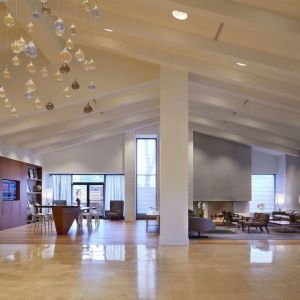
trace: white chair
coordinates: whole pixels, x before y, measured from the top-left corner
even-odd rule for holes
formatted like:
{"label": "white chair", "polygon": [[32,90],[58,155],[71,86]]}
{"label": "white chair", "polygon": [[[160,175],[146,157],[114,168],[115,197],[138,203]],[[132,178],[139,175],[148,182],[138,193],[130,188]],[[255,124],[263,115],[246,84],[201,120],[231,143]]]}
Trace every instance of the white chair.
{"label": "white chair", "polygon": [[100,225],[100,216],[99,211],[95,208],[91,209],[90,208],[89,213],[90,213],[92,218],[94,218],[96,224],[99,225]]}
{"label": "white chair", "polygon": [[92,214],[89,212],[83,212],[79,215],[78,220],[79,227],[80,225],[82,228],[83,220],[85,217],[87,221],[88,228],[92,228]]}
{"label": "white chair", "polygon": [[46,214],[40,212],[40,208],[37,209],[37,213],[36,210],[36,208],[31,204],[29,204],[30,211],[32,216],[31,222],[32,226],[34,222],[34,231],[40,227],[42,231],[42,227],[44,226],[45,232],[46,234]]}

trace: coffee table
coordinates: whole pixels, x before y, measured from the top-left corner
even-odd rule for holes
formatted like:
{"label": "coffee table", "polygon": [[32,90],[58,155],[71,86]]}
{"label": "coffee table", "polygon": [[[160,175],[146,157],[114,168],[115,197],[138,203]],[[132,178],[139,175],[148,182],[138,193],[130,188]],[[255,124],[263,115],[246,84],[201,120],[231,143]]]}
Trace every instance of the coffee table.
{"label": "coffee table", "polygon": [[276,226],[280,226],[279,227],[283,233],[283,231],[287,231],[288,226],[289,227],[293,229],[294,232],[297,227],[300,229],[300,223],[290,223],[290,221],[286,220],[270,220],[270,222],[269,223]]}

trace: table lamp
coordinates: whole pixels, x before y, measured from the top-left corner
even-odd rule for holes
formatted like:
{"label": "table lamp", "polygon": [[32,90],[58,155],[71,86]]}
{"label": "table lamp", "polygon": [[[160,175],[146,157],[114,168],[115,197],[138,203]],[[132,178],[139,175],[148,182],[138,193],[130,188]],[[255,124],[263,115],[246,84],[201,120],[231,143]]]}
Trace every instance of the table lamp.
{"label": "table lamp", "polygon": [[280,212],[284,206],[285,202],[285,195],[283,194],[276,194],[276,204],[279,210]]}

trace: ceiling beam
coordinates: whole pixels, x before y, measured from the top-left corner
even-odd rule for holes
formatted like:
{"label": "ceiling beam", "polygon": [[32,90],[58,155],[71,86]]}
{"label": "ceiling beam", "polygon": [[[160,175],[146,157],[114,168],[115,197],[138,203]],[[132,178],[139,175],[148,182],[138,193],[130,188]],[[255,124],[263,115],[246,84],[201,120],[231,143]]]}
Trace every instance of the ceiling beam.
{"label": "ceiling beam", "polygon": [[156,118],[134,123],[130,124],[126,126],[122,126],[121,128],[116,128],[103,132],[96,134],[78,138],[73,139],[66,142],[64,141],[58,143],[43,147],[38,147],[31,151],[35,155],[42,155],[46,153],[53,152],[64,149],[77,146],[105,138],[117,135],[122,134],[128,131],[135,130],[147,127],[158,124],[160,118]]}

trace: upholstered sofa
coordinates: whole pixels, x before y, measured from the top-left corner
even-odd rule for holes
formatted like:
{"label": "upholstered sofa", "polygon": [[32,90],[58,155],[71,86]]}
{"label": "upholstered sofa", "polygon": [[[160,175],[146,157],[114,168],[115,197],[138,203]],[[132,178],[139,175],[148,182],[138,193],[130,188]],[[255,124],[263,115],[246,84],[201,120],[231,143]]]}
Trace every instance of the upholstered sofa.
{"label": "upholstered sofa", "polygon": [[215,228],[215,226],[212,220],[206,218],[202,218],[193,216],[189,216],[188,221],[188,226],[189,236],[192,237],[192,233],[195,232],[198,234],[198,238],[200,238],[202,233],[216,229]]}
{"label": "upholstered sofa", "polygon": [[282,220],[290,221],[291,223],[300,222],[300,211],[294,210],[287,210],[285,211],[276,211],[272,212],[272,217],[273,219]]}

